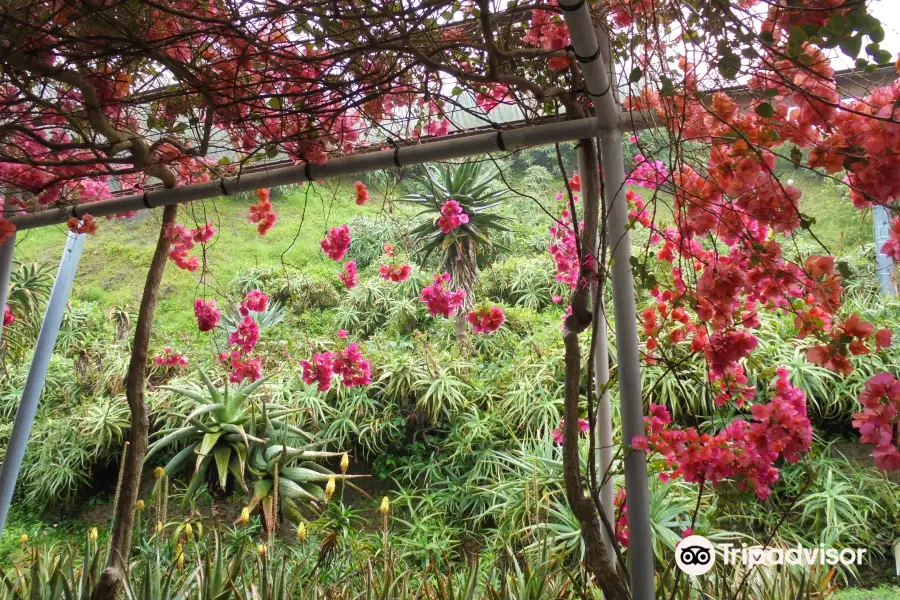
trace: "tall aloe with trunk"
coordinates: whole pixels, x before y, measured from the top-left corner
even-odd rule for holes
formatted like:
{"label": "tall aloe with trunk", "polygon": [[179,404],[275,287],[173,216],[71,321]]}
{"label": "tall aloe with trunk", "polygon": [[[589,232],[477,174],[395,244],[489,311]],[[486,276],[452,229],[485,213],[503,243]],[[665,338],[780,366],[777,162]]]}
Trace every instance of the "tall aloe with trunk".
{"label": "tall aloe with trunk", "polygon": [[[489,252],[496,244],[491,238],[493,234],[510,230],[502,224],[507,219],[490,211],[503,203],[508,190],[496,190],[493,185],[499,174],[496,168],[481,160],[470,160],[460,163],[441,166],[425,165],[425,177],[419,178],[424,192],[405,196],[399,200],[420,205],[423,209],[416,217],[426,216],[430,219],[412,230],[411,235],[418,247],[416,258],[423,265],[435,251],[441,252],[441,270],[450,274],[453,287],[466,291],[466,304],[456,315],[457,339],[462,339],[466,328],[465,313],[475,305],[474,287],[478,279],[478,270],[488,265]],[[468,221],[446,233],[438,225],[442,207],[450,200],[458,202]]]}

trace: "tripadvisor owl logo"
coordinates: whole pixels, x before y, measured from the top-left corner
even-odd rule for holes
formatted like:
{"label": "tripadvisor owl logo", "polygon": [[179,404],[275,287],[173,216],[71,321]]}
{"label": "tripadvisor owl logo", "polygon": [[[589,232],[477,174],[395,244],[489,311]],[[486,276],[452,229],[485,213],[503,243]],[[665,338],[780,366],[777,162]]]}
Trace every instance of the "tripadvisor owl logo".
{"label": "tripadvisor owl logo", "polygon": [[680,540],[676,548],[675,557],[677,566],[688,575],[695,576],[706,574],[715,566],[716,552],[712,543],[705,537],[698,535],[691,535]]}
{"label": "tripadvisor owl logo", "polygon": [[[746,567],[789,565],[820,565],[837,566],[862,565],[866,548],[827,548],[823,543],[816,547],[804,547],[800,545],[793,548],[787,548],[741,545],[739,548],[729,543],[718,544],[723,564],[729,566],[742,565]],[[691,535],[681,540],[676,547],[675,556],[677,566],[685,573],[692,576],[697,576],[705,574],[712,570],[716,561],[717,548],[705,537],[698,535]]]}

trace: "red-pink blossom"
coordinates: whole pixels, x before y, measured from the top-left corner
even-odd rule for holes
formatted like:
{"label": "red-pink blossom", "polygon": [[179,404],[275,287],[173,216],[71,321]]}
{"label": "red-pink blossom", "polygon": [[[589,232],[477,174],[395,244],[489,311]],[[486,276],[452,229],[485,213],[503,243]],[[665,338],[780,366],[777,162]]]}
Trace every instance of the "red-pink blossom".
{"label": "red-pink blossom", "polygon": [[342,383],[347,387],[365,386],[371,383],[372,374],[370,361],[362,358],[362,353],[357,343],[351,343],[341,351],[332,353],[332,360],[334,373],[340,375],[342,379]]}
{"label": "red-pink blossom", "polygon": [[249,354],[257,344],[260,338],[259,327],[255,320],[248,315],[238,324],[236,330],[230,333],[228,339],[229,344],[238,346],[242,354]]}
{"label": "red-pink blossom", "polygon": [[448,200],[442,206],[440,210],[441,215],[438,220],[438,224],[442,232],[446,234],[463,225],[469,222],[469,216],[465,213],[463,208],[457,200]]}
{"label": "red-pink blossom", "polygon": [[354,184],[356,191],[356,205],[362,206],[366,204],[369,199],[369,192],[365,184],[361,181],[356,181]]}
{"label": "red-pink blossom", "polygon": [[406,281],[411,276],[411,266],[406,264],[400,265],[390,264],[392,265],[381,264],[379,271],[381,278],[387,281],[398,282]]}
{"label": "red-pink blossom", "polygon": [[351,242],[351,239],[348,225],[344,225],[330,229],[323,240],[319,243],[323,252],[332,260],[339,261],[344,257],[348,250]]}
{"label": "red-pink blossom", "polygon": [[8,305],[4,306],[3,325],[5,327],[11,325],[16,319],[15,315]]}
{"label": "red-pink blossom", "polygon": [[456,310],[464,304],[466,295],[464,290],[451,291],[444,288],[444,284],[450,281],[450,275],[446,273],[439,275],[433,275],[433,284],[422,289],[420,299],[426,304],[431,316],[443,315],[448,318],[453,315]]}
{"label": "red-pink blossom", "polygon": [[[563,444],[564,436],[565,420],[561,419],[559,426],[551,431],[551,436],[555,444]],[[589,431],[590,426],[588,420],[579,417],[578,422],[579,431],[582,433]]]}
{"label": "red-pink blossom", "polygon": [[301,362],[302,370],[302,379],[304,383],[310,384],[317,384],[318,391],[323,392],[328,391],[331,387],[331,379],[334,371],[332,354],[328,352],[322,353],[314,353],[309,361],[305,360]]}
{"label": "red-pink blossom", "polygon": [[154,363],[157,365],[178,368],[185,368],[189,366],[189,362],[186,356],[179,352],[175,351],[169,347],[165,347],[162,353],[154,357]]}
{"label": "red-pink blossom", "polygon": [[853,414],[852,425],[860,431],[860,442],[876,445],[873,456],[877,467],[887,470],[900,470],[900,452],[895,434],[900,426],[900,381],[890,373],[884,372],[874,376],[867,381],[859,399],[863,410]]}
{"label": "red-pink blossom", "polygon": [[250,206],[248,216],[248,222],[258,224],[257,228],[259,235],[265,235],[274,225],[278,218],[270,199],[270,189],[257,189],[258,203]]}
{"label": "red-pink blossom", "polygon": [[245,299],[242,301],[240,309],[241,315],[247,317],[250,311],[257,312],[264,312],[268,308],[269,296],[265,294],[259,289],[255,289],[246,294]]}
{"label": "red-pink blossom", "polygon": [[206,301],[198,298],[194,304],[194,310],[200,332],[205,332],[213,330],[219,322],[221,311],[217,308],[217,304],[215,300]]}
{"label": "red-pink blossom", "polygon": [[338,277],[344,284],[347,289],[352,289],[358,285],[358,276],[357,265],[355,261],[344,262],[342,271],[338,273]]}
{"label": "red-pink blossom", "polygon": [[469,312],[466,318],[475,333],[492,333],[498,329],[504,321],[505,317],[503,310],[500,307],[494,306],[492,307],[483,307]]}

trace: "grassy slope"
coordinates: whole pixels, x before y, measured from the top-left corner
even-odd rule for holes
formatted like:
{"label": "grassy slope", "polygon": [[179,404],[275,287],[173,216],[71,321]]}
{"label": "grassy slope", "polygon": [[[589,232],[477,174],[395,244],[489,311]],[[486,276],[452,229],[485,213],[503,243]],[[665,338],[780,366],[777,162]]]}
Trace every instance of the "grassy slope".
{"label": "grassy slope", "polygon": [[[214,297],[217,290],[224,291],[235,275],[253,266],[269,267],[283,264],[300,268],[306,271],[337,272],[340,266],[320,253],[319,242],[328,228],[342,224],[357,214],[377,215],[382,207],[374,201],[365,207],[355,206],[352,187],[319,185],[293,190],[273,200],[280,219],[265,237],[258,234],[254,225],[247,222],[248,205],[256,198],[223,198],[193,205],[179,212],[179,222],[188,226],[210,220],[219,231],[205,252],[207,265],[206,285],[201,285],[200,270],[193,273],[180,270],[170,262],[165,274],[155,327],[156,336],[162,340],[194,335],[195,326],[191,299],[203,295]],[[159,211],[139,216],[135,221],[103,222],[97,235],[88,240],[80,265],[73,292],[73,298],[97,302],[105,308],[119,306],[136,311],[142,294],[145,274],[150,261],[158,232]],[[20,234],[15,257],[21,261],[58,262],[66,231],[63,227],[32,230]],[[202,260],[201,248],[197,245],[192,252]]]}

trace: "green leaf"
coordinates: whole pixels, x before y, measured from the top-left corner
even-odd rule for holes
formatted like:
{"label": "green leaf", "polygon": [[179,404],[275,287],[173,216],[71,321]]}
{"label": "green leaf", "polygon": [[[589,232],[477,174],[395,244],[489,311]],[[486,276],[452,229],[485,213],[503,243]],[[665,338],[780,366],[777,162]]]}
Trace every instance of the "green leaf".
{"label": "green leaf", "polygon": [[220,431],[218,432],[205,434],[201,443],[197,451],[197,454],[204,456],[208,455],[213,449],[217,441],[225,432]]}
{"label": "green leaf", "polygon": [[853,36],[844,38],[840,42],[839,46],[842,52],[849,57],[854,59],[859,55],[862,44],[862,36],[858,34]]}
{"label": "green leaf", "polygon": [[673,83],[671,79],[666,76],[662,76],[661,79],[662,87],[661,85],[660,96],[670,96],[675,94],[675,88]]}
{"label": "green leaf", "polygon": [[631,72],[629,78],[629,83],[637,83],[641,79],[643,75],[643,70],[639,67],[635,67]]}
{"label": "green leaf", "polygon": [[232,451],[231,447],[227,445],[222,445],[215,448],[214,453],[215,460],[219,477],[220,488],[225,489],[227,484],[228,466]]}
{"label": "green leaf", "polygon": [[728,79],[735,79],[737,76],[740,70],[742,62],[740,56],[733,54],[729,54],[722,57],[719,62],[718,67],[719,73],[724,77]]}
{"label": "green leaf", "polygon": [[766,118],[772,118],[774,115],[774,109],[769,102],[759,104],[754,111],[760,116]]}

